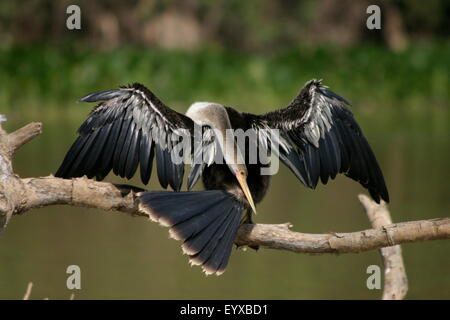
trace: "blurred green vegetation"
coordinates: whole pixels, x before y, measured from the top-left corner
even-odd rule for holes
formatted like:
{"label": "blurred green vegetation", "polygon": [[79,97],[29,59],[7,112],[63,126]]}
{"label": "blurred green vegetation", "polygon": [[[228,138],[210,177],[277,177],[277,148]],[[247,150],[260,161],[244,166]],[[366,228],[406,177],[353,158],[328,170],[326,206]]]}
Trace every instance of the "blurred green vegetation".
{"label": "blurred green vegetation", "polygon": [[[136,81],[144,83],[168,104],[183,110],[194,101],[211,99],[253,111],[259,111],[286,105],[307,80],[314,78],[324,79],[324,83],[359,107],[381,111],[397,111],[403,113],[425,112],[448,106],[450,87],[450,43],[412,47],[401,53],[395,53],[378,46],[351,48],[322,47],[316,48],[304,47],[269,55],[216,50],[206,50],[195,52],[172,51],[131,47],[99,52],[72,46],[62,46],[57,49],[49,46],[20,47],[0,49],[0,81],[2,85],[0,96],[0,108],[9,113],[18,109],[39,111],[45,109],[61,109],[73,104],[77,99],[92,91],[111,88]],[[286,97],[281,102],[278,97]],[[387,102],[380,105],[377,101]]]}

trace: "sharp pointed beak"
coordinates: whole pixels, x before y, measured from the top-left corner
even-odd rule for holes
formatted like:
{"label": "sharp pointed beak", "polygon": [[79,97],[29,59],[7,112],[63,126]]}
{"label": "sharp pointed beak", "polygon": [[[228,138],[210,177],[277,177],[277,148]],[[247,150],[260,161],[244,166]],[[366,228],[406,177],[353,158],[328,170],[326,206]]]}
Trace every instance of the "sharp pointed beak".
{"label": "sharp pointed beak", "polygon": [[244,193],[246,198],[250,205],[254,213],[256,214],[256,209],[247,183],[246,178],[244,175],[239,175],[239,173],[236,177]]}

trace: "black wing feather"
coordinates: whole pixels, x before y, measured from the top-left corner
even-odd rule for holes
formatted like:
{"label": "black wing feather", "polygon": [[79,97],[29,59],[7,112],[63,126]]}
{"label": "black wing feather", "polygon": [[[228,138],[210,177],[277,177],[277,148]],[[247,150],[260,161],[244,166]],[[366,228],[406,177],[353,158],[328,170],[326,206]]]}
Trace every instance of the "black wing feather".
{"label": "black wing feather", "polygon": [[155,147],[156,151],[156,155],[157,163],[156,161],[157,167],[157,172],[159,181],[161,185],[164,189],[166,189],[168,185],[168,179],[169,179],[168,175],[166,171],[166,162],[164,150],[160,146],[158,143]]}
{"label": "black wing feather", "polygon": [[322,86],[320,81],[314,80],[308,82],[295,99],[285,108],[259,116],[247,114],[249,118],[253,123],[253,127],[279,129],[286,142],[285,146],[280,146],[280,158],[307,187],[315,188],[319,179],[325,184],[339,173],[343,173],[347,176],[361,183],[369,192],[374,200],[378,202],[382,199],[388,202],[389,198],[383,175],[371,148],[348,108],[349,103],[343,98]]}
{"label": "black wing feather", "polygon": [[68,175],[69,172],[72,168],[72,166],[77,157],[79,153],[82,149],[88,138],[87,136],[79,136],[72,145],[71,147],[65,156],[63,162],[55,174],[55,176],[60,177]]}
{"label": "black wing feather", "polygon": [[320,159],[320,177],[321,181],[323,184],[327,184],[329,176],[332,170],[331,160],[331,156],[329,151],[329,147],[326,139],[322,139],[319,141],[320,145],[319,149]]}
{"label": "black wing feather", "polygon": [[124,153],[124,149],[128,149],[129,145],[125,143],[127,136],[128,135],[130,126],[132,122],[132,118],[127,118],[129,119],[124,120],[118,140],[115,142],[116,144],[113,161],[113,170],[114,174],[118,175],[122,177],[123,177],[122,170],[120,169],[124,167],[122,153]]}
{"label": "black wing feather", "polygon": [[132,137],[133,137],[135,133],[136,127],[135,123],[131,121],[130,125],[126,133],[125,140],[124,138],[122,149],[120,153],[119,164],[119,176],[124,177],[126,177],[126,166],[130,148],[131,147]]}
{"label": "black wing feather", "polygon": [[90,178],[94,177],[97,173],[99,168],[99,159],[105,145],[105,143],[109,137],[112,126],[112,124],[109,124],[99,129],[99,134],[92,149],[93,149],[88,158],[86,162],[86,168],[87,176]]}
{"label": "black wing feather", "polygon": [[140,157],[139,162],[140,160],[140,168],[142,183],[147,184],[150,179],[152,171],[152,164],[154,156],[154,147],[151,138],[147,137],[152,133],[143,132],[143,135],[141,139],[140,154],[139,152]]}
{"label": "black wing feather", "polygon": [[320,174],[320,167],[321,162],[320,159],[319,150],[312,145],[311,144],[307,144],[305,145],[306,153],[307,157],[306,160],[309,166],[309,176],[311,180],[311,184],[313,189],[317,186],[319,180]]}
{"label": "black wing feather", "polygon": [[68,174],[72,174],[78,176],[82,176],[82,175],[87,173],[88,172],[82,173],[83,169],[83,162],[86,163],[86,159],[88,155],[92,150],[92,145],[94,142],[98,134],[98,131],[87,137],[87,140],[83,147],[79,153],[76,157],[74,162]]}
{"label": "black wing feather", "polygon": [[99,180],[103,180],[112,169],[113,167],[113,158],[116,145],[115,142],[118,138],[122,127],[122,122],[118,120],[114,120],[112,124],[111,132],[108,140],[106,143],[101,156],[97,174],[96,177]]}
{"label": "black wing feather", "polygon": [[332,157],[331,161],[333,168],[333,170],[330,176],[333,180],[340,171],[341,165],[341,153],[337,139],[335,135],[335,130],[330,130],[328,135],[326,135],[326,139],[327,139],[331,157]]}
{"label": "black wing feather", "polygon": [[184,173],[184,165],[172,163],[171,154],[174,145],[169,141],[176,141],[179,129],[193,131],[194,122],[189,118],[178,113],[164,105],[152,92],[140,84],[136,83],[129,86],[114,90],[108,90],[92,93],[79,100],[83,102],[100,102],[81,126],[78,131],[79,136],[70,149],[60,167],[56,172],[56,176],[66,178],[82,176],[95,177],[101,181],[111,170],[117,175],[130,179],[135,173],[139,164],[142,183],[147,184],[151,176],[154,151],[156,146],[158,175],[161,185],[166,188],[169,184],[175,190],[180,190]]}
{"label": "black wing feather", "polygon": [[131,179],[134,175],[137,169],[139,163],[140,145],[141,134],[141,130],[135,129],[130,144],[130,146],[126,162],[125,174],[127,179]]}

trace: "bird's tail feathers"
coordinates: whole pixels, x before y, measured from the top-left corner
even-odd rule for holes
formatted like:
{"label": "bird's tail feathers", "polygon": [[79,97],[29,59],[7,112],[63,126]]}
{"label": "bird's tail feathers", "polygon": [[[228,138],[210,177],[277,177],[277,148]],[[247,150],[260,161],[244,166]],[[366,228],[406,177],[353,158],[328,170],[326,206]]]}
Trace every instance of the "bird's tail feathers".
{"label": "bird's tail feathers", "polygon": [[152,220],[170,228],[169,233],[172,238],[183,241],[182,248],[183,252],[189,256],[191,265],[200,265],[207,275],[212,274],[220,275],[224,272],[227,266],[244,207],[228,192],[220,190],[211,190],[207,191],[192,191],[182,192],[154,191],[144,192],[139,195],[139,209],[148,214]]}

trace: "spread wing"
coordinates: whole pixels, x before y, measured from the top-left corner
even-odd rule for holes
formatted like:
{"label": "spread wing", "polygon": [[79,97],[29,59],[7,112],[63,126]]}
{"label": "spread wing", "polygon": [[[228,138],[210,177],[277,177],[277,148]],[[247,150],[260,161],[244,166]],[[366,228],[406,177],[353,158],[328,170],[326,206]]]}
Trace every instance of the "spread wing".
{"label": "spread wing", "polygon": [[280,136],[285,143],[280,143],[279,156],[283,163],[289,167],[302,183],[311,188],[315,188],[320,178],[323,184],[327,183],[330,178],[334,179],[338,173],[342,173],[358,182],[368,190],[374,200],[378,202],[382,199],[388,202],[389,198],[383,175],[373,152],[352,114],[348,108],[349,103],[343,98],[322,86],[320,81],[314,80],[308,82],[295,99],[285,108],[257,116],[251,115],[252,126],[257,129],[264,128],[279,129]]}
{"label": "spread wing", "polygon": [[193,132],[195,124],[191,119],[167,107],[149,90],[140,84],[136,83],[129,86],[114,90],[109,90],[93,93],[84,97],[79,101],[86,102],[100,102],[81,126],[78,131],[79,136],[73,144],[55,175],[64,178],[77,177],[85,175],[90,178],[96,177],[100,181],[112,170],[117,175],[129,179],[136,173],[139,164],[142,183],[147,184],[151,176],[153,159],[156,155],[157,174],[161,185],[165,188],[169,185],[175,190],[180,190],[184,173],[184,162],[174,161],[171,155],[172,151],[179,152],[179,158],[184,157],[182,147],[180,151],[174,150],[177,143],[188,137]]}

